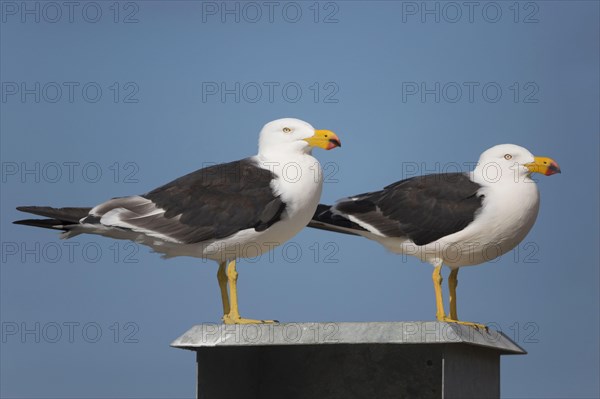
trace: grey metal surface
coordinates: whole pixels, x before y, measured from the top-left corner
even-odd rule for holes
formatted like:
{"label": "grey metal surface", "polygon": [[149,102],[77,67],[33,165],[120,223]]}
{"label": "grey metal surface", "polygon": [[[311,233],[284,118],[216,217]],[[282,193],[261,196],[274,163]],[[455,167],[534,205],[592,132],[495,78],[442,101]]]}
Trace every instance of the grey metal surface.
{"label": "grey metal surface", "polygon": [[[442,345],[344,345],[245,347],[203,348],[198,354],[198,398],[273,399],[316,399],[415,398],[442,397],[442,386],[441,382],[443,362],[441,358]],[[229,384],[223,376],[225,371],[232,380]]]}
{"label": "grey metal surface", "polygon": [[227,325],[212,323],[204,323],[195,326],[171,343],[171,347],[193,350],[214,347],[287,346],[302,345],[378,344],[466,344],[493,349],[500,354],[523,354],[527,352],[500,332],[491,329],[483,330],[458,324],[433,321],[418,321],[416,322],[374,322],[356,323],[352,322],[263,324],[257,325]]}
{"label": "grey metal surface", "polygon": [[173,347],[196,351],[197,361],[197,386],[199,398],[212,399],[220,398],[253,399],[285,398],[290,399],[379,398],[498,398],[500,394],[500,356],[506,354],[525,354],[524,350],[504,335],[493,330],[481,330],[459,324],[434,322],[378,322],[374,323],[292,323],[269,325],[227,325],[206,323],[195,326],[172,343]]}
{"label": "grey metal surface", "polygon": [[197,390],[199,398],[208,399],[234,398],[239,399],[321,399],[400,398],[479,399],[500,397],[500,356],[497,350],[466,344],[357,344],[320,345],[202,347],[197,352]]}

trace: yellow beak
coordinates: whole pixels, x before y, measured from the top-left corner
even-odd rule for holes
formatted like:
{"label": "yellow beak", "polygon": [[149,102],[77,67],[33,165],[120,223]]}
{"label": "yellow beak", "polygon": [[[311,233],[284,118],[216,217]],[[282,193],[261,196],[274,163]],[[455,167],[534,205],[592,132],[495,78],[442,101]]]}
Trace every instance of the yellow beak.
{"label": "yellow beak", "polygon": [[322,148],[326,150],[330,150],[336,147],[341,147],[341,143],[337,135],[331,131],[327,130],[315,130],[315,134],[309,138],[303,139],[312,147],[317,147]]}
{"label": "yellow beak", "polygon": [[525,165],[531,173],[539,173],[548,176],[561,172],[559,165],[552,159],[547,157],[534,157],[534,162],[526,164]]}

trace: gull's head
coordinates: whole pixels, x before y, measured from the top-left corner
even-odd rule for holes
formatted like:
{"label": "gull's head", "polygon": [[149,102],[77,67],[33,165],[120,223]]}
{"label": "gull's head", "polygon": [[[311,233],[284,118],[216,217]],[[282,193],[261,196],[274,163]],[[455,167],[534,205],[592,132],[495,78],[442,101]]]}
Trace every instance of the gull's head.
{"label": "gull's head", "polygon": [[290,118],[284,118],[269,122],[261,130],[259,141],[259,153],[272,152],[287,152],[310,153],[314,147],[322,148],[328,150],[341,146],[340,141],[336,134],[328,130],[316,130],[308,123],[298,119]]}
{"label": "gull's head", "polygon": [[531,152],[524,148],[513,144],[501,144],[490,148],[482,153],[479,160],[477,168],[483,175],[484,179],[489,181],[511,179],[517,181],[521,181],[520,177],[527,177],[533,173],[539,173],[548,176],[561,172],[559,165],[553,159],[546,157],[534,156]]}

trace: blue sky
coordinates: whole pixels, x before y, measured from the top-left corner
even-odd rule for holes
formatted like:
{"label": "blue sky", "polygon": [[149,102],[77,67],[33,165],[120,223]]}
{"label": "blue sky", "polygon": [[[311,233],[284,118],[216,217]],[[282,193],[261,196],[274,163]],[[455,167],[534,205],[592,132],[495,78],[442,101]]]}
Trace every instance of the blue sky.
{"label": "blue sky", "polygon": [[[339,134],[344,146],[331,152],[314,152],[327,169],[322,201],[376,189],[410,175],[469,168],[483,150],[497,143],[515,143],[558,161],[564,173],[539,180],[541,207],[536,226],[517,249],[490,263],[461,271],[458,296],[461,319],[493,323],[530,353],[502,359],[502,397],[599,397],[599,322],[599,2],[580,1],[479,2],[470,9],[460,3],[365,1],[251,3],[134,1],[126,3],[82,2],[72,8],[56,3],[2,1],[0,29],[1,131],[1,224],[0,305],[2,326],[0,394],[4,397],[193,397],[195,356],[167,345],[194,324],[219,321],[221,310],[214,263],[190,258],[164,260],[144,247],[86,235],[62,242],[54,232],[10,224],[21,216],[14,208],[19,205],[91,206],[112,197],[142,193],[201,166],[255,155],[258,132],[264,123],[282,117],[296,117]],[[239,262],[241,311],[244,316],[289,321],[352,321],[433,320],[435,311],[430,265],[389,253],[372,241],[306,229],[271,257]]]}

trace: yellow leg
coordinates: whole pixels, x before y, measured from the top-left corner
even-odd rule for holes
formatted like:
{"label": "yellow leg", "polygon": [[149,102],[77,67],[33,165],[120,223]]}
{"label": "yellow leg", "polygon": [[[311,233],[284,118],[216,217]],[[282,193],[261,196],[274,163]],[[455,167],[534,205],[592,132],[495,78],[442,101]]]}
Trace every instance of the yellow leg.
{"label": "yellow leg", "polygon": [[448,278],[449,294],[450,316],[451,319],[458,320],[457,313],[457,303],[456,290],[458,282],[457,277],[459,269],[457,268],[452,270]]}
{"label": "yellow leg", "polygon": [[236,270],[236,261],[234,260],[227,265],[226,276],[229,282],[230,300],[231,300],[229,312],[222,317],[225,324],[245,324],[268,323],[276,323],[276,321],[270,320],[258,320],[241,318],[239,312],[238,306],[237,283],[238,274]]}
{"label": "yellow leg", "polygon": [[223,316],[228,315],[230,311],[230,307],[227,286],[227,281],[228,281],[226,273],[226,269],[227,263],[225,262],[220,262],[218,271],[217,276],[218,281],[220,289],[222,299],[223,311]]}
{"label": "yellow leg", "polygon": [[435,267],[432,276],[434,286],[436,302],[436,317],[438,321],[442,321],[446,318],[444,309],[442,291],[442,285],[443,278],[441,272],[442,265],[441,263]]}
{"label": "yellow leg", "polygon": [[458,269],[453,269],[449,277],[450,299],[450,317],[445,315],[442,292],[442,286],[441,284],[443,280],[441,273],[442,264],[441,263],[435,267],[432,277],[433,279],[436,298],[436,309],[437,307],[436,317],[438,321],[460,324],[483,329],[487,329],[486,325],[470,322],[459,321],[457,318],[456,307],[456,288],[458,280],[457,279]]}

